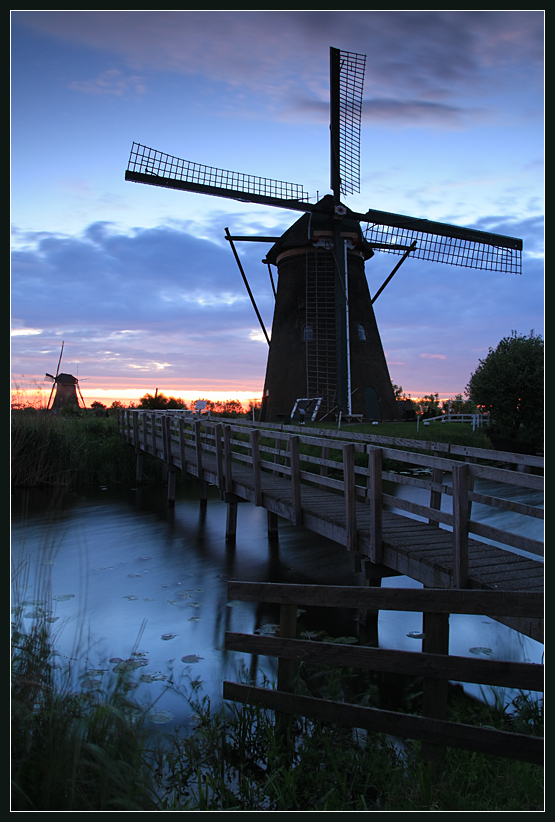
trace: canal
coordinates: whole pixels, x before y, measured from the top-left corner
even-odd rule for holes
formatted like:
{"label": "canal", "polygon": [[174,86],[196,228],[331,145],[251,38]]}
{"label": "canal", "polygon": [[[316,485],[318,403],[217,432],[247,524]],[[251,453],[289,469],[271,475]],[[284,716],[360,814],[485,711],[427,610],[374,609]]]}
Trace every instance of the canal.
{"label": "canal", "polygon": [[[46,610],[60,667],[71,666],[74,687],[96,687],[129,659],[137,662],[133,677],[136,698],[142,703],[157,702],[152,714],[161,722],[187,726],[192,712],[188,703],[167,684],[172,680],[189,692],[191,682],[219,706],[223,679],[275,677],[276,665],[273,659],[248,657],[224,650],[225,631],[271,632],[279,618],[275,607],[227,600],[227,580],[340,585],[358,584],[351,557],[341,546],[280,519],[278,541],[268,540],[266,511],[249,503],[239,505],[236,545],[225,542],[226,507],[215,488],[209,488],[207,507],[200,507],[196,483],[178,486],[175,508],[167,508],[165,488],[100,487],[79,491],[14,490],[12,501],[12,611],[21,615],[25,625],[30,625],[39,608]],[[543,646],[484,616],[451,615],[450,654],[535,662],[543,661]],[[379,621],[380,647],[420,651],[421,614],[402,612],[382,612]],[[312,636],[351,637],[358,635],[355,612],[336,613],[325,609],[307,609],[299,616],[300,631]],[[507,519],[494,525],[516,531],[527,526],[529,536],[542,539],[542,522],[500,512]],[[466,691],[479,698],[508,700],[513,696],[465,684]],[[382,582],[387,587],[421,587],[408,577],[392,577]],[[542,505],[541,495],[524,492],[528,504]],[[396,494],[418,493],[418,489],[396,486]]]}

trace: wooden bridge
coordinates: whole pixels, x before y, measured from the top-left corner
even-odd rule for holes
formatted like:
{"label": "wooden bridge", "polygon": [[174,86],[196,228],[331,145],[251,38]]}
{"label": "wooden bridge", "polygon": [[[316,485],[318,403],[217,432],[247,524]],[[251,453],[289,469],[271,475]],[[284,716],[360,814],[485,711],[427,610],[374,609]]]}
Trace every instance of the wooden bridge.
{"label": "wooden bridge", "polygon": [[[149,454],[163,461],[167,471],[169,504],[175,500],[176,471],[186,471],[198,478],[201,501],[206,501],[206,483],[217,486],[228,505],[226,540],[235,540],[238,502],[247,501],[267,509],[269,537],[277,536],[279,516],[341,544],[354,555],[355,570],[363,572],[370,585],[379,585],[380,578],[398,574],[407,575],[429,588],[448,588],[543,592],[543,542],[496,528],[479,521],[483,506],[543,520],[543,508],[510,499],[516,488],[543,492],[543,458],[449,444],[318,429],[191,416],[181,411],[119,411],[118,424],[125,439],[134,446],[137,456],[137,482],[141,480],[143,456]],[[543,642],[543,619],[515,616],[498,620],[537,640]],[[384,480],[425,490],[428,505],[413,502],[388,494]],[[495,495],[482,492],[480,480],[495,483]],[[527,557],[510,549],[528,552]]]}

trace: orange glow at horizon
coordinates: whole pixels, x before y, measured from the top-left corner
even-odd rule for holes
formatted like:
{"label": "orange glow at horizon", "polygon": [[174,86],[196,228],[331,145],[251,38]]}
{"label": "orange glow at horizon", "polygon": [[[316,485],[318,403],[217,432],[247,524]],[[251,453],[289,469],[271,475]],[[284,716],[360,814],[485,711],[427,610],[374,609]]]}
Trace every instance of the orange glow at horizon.
{"label": "orange glow at horizon", "polygon": [[[262,392],[239,390],[195,390],[177,391],[173,389],[158,388],[150,389],[127,388],[115,389],[86,388],[80,385],[80,389],[87,406],[96,401],[100,402],[109,407],[115,401],[119,401],[126,405],[130,403],[137,403],[146,393],[154,395],[156,391],[160,394],[189,402],[204,399],[216,402],[232,400],[237,400],[243,404],[248,405],[251,400],[260,401],[262,397]],[[51,392],[51,387],[43,388],[38,386],[34,388],[21,388],[11,389],[12,400],[17,397],[22,403],[41,404],[46,405]]]}

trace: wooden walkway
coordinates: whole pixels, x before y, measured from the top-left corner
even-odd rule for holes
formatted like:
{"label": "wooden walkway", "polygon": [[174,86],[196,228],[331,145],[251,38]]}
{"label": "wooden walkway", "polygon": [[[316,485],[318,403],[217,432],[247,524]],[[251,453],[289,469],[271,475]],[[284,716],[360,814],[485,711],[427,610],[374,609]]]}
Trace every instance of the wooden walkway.
{"label": "wooden walkway", "polygon": [[[403,441],[317,429],[305,430],[289,426],[251,425],[186,418],[180,413],[127,411],[120,416],[121,433],[135,446],[139,475],[143,454],[149,453],[163,460],[168,469],[168,493],[171,502],[177,470],[185,470],[199,479],[202,499],[205,483],[217,486],[228,505],[227,538],[234,539],[238,501],[247,501],[267,509],[269,533],[276,532],[278,516],[343,545],[354,554],[355,570],[363,570],[369,580],[397,574],[407,575],[430,588],[460,588],[544,592],[543,562],[473,538],[470,533],[538,555],[543,553],[543,543],[487,526],[471,519],[472,504],[479,503],[533,517],[543,517],[543,509],[474,492],[474,480],[482,478],[536,491],[543,489],[543,476],[528,472],[543,465],[543,459],[432,443],[425,444],[434,455],[419,453],[413,448],[423,448],[422,441]],[[402,500],[382,492],[383,479],[425,488],[431,494],[428,507]],[[543,619],[505,618],[502,622],[537,640],[543,641]],[[426,517],[427,523],[383,508],[404,508],[408,513]],[[413,476],[391,470],[392,459],[397,470],[401,462],[413,469]],[[414,468],[430,472],[425,480],[414,474]],[[451,496],[450,513],[441,503]],[[445,481],[445,474],[453,476],[452,486]],[[393,443],[405,449],[390,448]]]}

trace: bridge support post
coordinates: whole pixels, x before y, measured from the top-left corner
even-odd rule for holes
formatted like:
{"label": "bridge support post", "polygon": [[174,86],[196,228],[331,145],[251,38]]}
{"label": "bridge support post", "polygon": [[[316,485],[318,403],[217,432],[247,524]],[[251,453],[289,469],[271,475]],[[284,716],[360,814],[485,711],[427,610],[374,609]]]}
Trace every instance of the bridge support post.
{"label": "bridge support post", "polygon": [[226,532],[225,536],[226,542],[235,544],[236,540],[237,518],[237,501],[229,501],[227,505],[226,528]]}
{"label": "bridge support post", "polygon": [[278,538],[278,515],[275,513],[268,510],[267,513],[267,517],[268,539],[274,540]]}
{"label": "bridge support post", "polygon": [[136,464],[135,481],[137,485],[141,485],[142,483],[143,462],[144,462],[143,454],[140,450],[136,450]]}
{"label": "bridge support post", "polygon": [[168,468],[168,482],[167,486],[168,490],[167,502],[170,507],[173,507],[175,504],[176,488],[176,482],[177,472],[174,466],[169,465]]}

